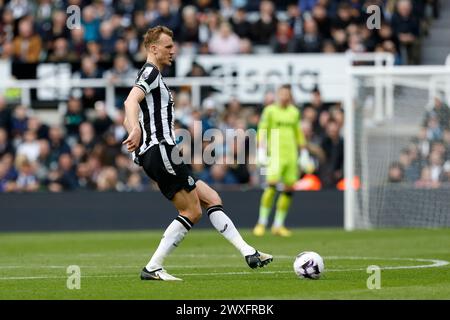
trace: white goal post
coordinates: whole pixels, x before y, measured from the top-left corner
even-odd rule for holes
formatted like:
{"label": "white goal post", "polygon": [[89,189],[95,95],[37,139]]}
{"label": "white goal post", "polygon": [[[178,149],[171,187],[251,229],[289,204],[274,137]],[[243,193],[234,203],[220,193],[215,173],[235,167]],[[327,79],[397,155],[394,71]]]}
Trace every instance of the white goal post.
{"label": "white goal post", "polygon": [[[399,183],[392,183],[388,176],[390,165],[399,159],[400,152],[409,146],[415,148],[410,141],[418,135],[423,124],[424,115],[433,107],[434,98],[439,97],[445,104],[450,105],[450,55],[445,66],[350,66],[347,71],[347,91],[345,100],[344,159],[344,172],[346,184],[344,198],[344,230],[365,229],[381,227],[439,227],[450,226],[450,182],[443,182],[437,186],[423,188],[413,181],[405,179]],[[381,85],[382,93],[376,92],[375,88]]]}

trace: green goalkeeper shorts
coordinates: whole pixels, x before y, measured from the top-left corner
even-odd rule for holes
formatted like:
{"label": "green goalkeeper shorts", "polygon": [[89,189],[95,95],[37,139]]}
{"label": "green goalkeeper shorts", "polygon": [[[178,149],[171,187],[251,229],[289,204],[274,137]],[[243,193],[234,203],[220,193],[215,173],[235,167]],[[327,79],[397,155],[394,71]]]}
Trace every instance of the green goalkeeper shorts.
{"label": "green goalkeeper shorts", "polygon": [[270,157],[266,171],[266,182],[269,184],[275,184],[281,182],[286,186],[291,186],[297,182],[298,178],[298,166],[296,157]]}

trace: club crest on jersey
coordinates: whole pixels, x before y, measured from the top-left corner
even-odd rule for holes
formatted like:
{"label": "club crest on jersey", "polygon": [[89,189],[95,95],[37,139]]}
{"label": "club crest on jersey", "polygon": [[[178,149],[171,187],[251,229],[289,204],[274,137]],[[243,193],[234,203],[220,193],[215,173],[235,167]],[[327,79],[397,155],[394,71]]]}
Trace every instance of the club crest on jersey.
{"label": "club crest on jersey", "polygon": [[188,182],[189,186],[193,186],[195,183],[194,179],[190,176],[188,176]]}
{"label": "club crest on jersey", "polygon": [[143,72],[141,76],[141,79],[144,80],[148,79],[149,76],[151,72],[151,68],[146,68]]}

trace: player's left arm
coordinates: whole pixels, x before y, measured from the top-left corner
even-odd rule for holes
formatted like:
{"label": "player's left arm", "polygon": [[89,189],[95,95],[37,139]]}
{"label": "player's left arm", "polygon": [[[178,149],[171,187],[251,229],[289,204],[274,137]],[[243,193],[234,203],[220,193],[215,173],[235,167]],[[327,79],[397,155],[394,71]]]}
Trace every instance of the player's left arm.
{"label": "player's left arm", "polygon": [[301,118],[300,111],[298,111],[296,124],[294,129],[295,131],[296,141],[298,146],[300,150],[306,148],[307,142],[302,129],[301,124]]}

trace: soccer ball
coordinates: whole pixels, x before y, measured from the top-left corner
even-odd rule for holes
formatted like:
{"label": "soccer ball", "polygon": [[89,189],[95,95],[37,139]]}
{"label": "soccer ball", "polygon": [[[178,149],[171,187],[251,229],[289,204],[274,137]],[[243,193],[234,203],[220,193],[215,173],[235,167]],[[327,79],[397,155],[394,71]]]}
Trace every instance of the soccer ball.
{"label": "soccer ball", "polygon": [[323,271],[324,269],[324,264],[323,260],[321,256],[315,252],[309,251],[305,251],[297,255],[293,264],[294,271],[298,277],[302,278],[313,279],[318,279]]}

